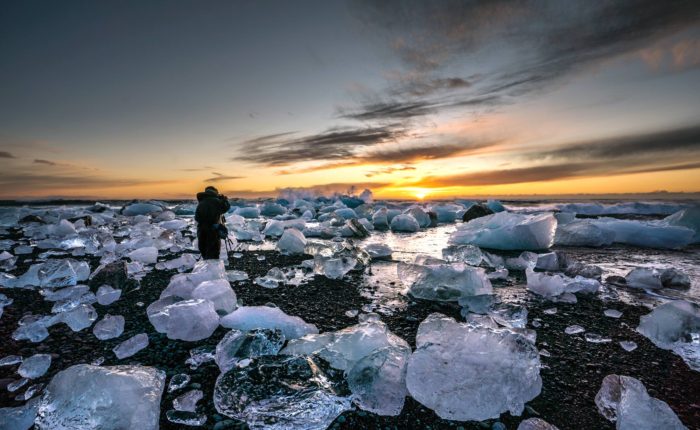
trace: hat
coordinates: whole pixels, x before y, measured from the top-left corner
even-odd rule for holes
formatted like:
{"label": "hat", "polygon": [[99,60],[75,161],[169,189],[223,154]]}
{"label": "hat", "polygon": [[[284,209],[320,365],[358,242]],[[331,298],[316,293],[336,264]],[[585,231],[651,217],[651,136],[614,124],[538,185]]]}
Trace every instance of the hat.
{"label": "hat", "polygon": [[219,193],[218,189],[213,186],[208,186],[205,188],[205,192],[210,192],[210,191],[218,194]]}

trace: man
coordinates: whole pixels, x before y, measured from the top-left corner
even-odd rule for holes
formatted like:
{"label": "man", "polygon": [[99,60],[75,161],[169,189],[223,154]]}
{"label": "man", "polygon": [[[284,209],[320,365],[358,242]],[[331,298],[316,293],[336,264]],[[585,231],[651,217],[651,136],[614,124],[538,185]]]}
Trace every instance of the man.
{"label": "man", "polygon": [[197,229],[198,247],[203,259],[219,259],[221,243],[220,229],[225,229],[222,220],[222,216],[229,210],[230,206],[227,197],[220,194],[216,188],[212,186],[207,186],[205,191],[197,194],[198,205],[195,214],[195,220],[198,224]]}

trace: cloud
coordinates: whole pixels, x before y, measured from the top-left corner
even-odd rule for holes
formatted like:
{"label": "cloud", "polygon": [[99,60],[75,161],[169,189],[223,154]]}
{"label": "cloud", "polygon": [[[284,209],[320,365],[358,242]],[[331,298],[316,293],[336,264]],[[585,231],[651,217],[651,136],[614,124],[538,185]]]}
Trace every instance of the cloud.
{"label": "cloud", "polygon": [[406,171],[412,171],[416,170],[416,167],[408,165],[401,166],[391,166],[383,168],[370,171],[365,174],[366,177],[370,178],[374,176],[385,174],[389,174],[397,172]]}
{"label": "cloud", "polygon": [[381,120],[406,119],[419,116],[424,116],[430,113],[434,112],[434,108],[430,103],[422,101],[408,102],[390,101],[392,102],[386,102],[370,103],[363,106],[358,110],[350,111],[343,109],[340,110],[341,117],[346,118],[364,121],[369,120]]}
{"label": "cloud", "polygon": [[0,158],[16,158],[15,156],[8,152],[4,151],[0,151]]}
{"label": "cloud", "polygon": [[33,163],[38,164],[42,164],[51,166],[55,166],[58,164],[56,163],[48,160],[40,159],[35,159],[34,158]]}
{"label": "cloud", "polygon": [[204,182],[209,182],[209,183],[226,181],[230,180],[241,179],[245,177],[239,176],[228,176],[217,172],[213,172],[211,173],[215,176],[204,180]]}
{"label": "cloud", "polygon": [[248,198],[269,197],[279,196],[284,193],[291,194],[323,195],[344,194],[354,194],[357,190],[370,189],[377,189],[389,186],[392,183],[386,182],[369,182],[347,183],[340,182],[338,183],[332,183],[303,187],[276,188],[272,190],[228,190],[224,193],[230,197]]}
{"label": "cloud", "polygon": [[5,189],[7,193],[13,193],[19,195],[24,192],[35,192],[39,190],[72,189],[95,189],[167,184],[177,182],[168,180],[156,181],[151,181],[145,180],[78,175],[64,174],[39,174],[16,172],[9,172],[0,176],[0,188]]}

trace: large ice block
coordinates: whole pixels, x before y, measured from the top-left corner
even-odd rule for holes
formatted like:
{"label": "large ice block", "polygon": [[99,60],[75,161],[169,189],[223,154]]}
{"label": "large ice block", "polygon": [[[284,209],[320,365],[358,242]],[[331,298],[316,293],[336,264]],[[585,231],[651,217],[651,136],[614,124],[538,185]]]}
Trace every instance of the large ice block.
{"label": "large ice block", "polygon": [[460,297],[492,294],[492,286],[483,268],[477,268],[461,263],[420,265],[400,262],[397,267],[398,278],[408,287],[408,293],[415,297],[428,300],[445,301],[457,301]]}
{"label": "large ice block", "polygon": [[450,244],[461,245],[470,244],[485,248],[505,250],[539,250],[549,248],[553,243],[557,221],[551,213],[546,213],[535,215],[522,214],[506,212],[500,212],[495,214],[477,218],[459,226],[457,230],[450,237]]}
{"label": "large ice block", "polygon": [[298,317],[288,315],[278,308],[265,306],[244,306],[238,308],[233,312],[221,318],[221,324],[223,327],[245,331],[256,329],[279,329],[287,339],[295,339],[305,335],[318,333],[318,329],[314,325],[306,323],[304,320]]}

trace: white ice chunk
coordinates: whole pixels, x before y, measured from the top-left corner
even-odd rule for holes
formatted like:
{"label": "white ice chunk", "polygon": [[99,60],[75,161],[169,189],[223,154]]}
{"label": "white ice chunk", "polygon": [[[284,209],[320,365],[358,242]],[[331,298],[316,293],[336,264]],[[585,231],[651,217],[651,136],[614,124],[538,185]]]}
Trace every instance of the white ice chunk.
{"label": "white ice chunk", "polygon": [[260,210],[256,207],[238,207],[234,212],[235,215],[238,215],[244,218],[250,219],[257,218],[260,216]]}
{"label": "white ice chunk", "polygon": [[459,323],[441,314],[432,314],[419,326],[416,342],[416,349],[409,359],[406,380],[408,391],[418,402],[434,410],[440,418],[464,421],[471,420],[480,421],[491,418],[496,418],[502,413],[508,411],[513,415],[521,415],[525,403],[539,395],[543,383],[539,375],[540,363],[537,348],[527,338],[506,329],[499,330],[483,327],[474,327],[464,323]]}
{"label": "white ice chunk", "polygon": [[24,359],[18,370],[18,374],[24,378],[35,379],[44,375],[50,366],[52,360],[50,354],[36,354],[32,356]]}
{"label": "white ice chunk", "polygon": [[292,228],[285,230],[277,244],[277,248],[282,254],[291,255],[303,254],[306,243],[306,239],[303,234],[299,230]]}
{"label": "white ice chunk", "polygon": [[408,214],[401,214],[396,216],[391,220],[390,227],[392,231],[397,232],[416,232],[420,230],[420,226],[418,222],[412,215]]}
{"label": "white ice chunk", "polygon": [[660,277],[661,273],[657,270],[652,268],[635,268],[626,275],[625,278],[627,282],[627,286],[634,288],[651,289],[658,289],[663,288]]}
{"label": "white ice chunk", "polygon": [[139,248],[129,253],[128,255],[131,260],[139,262],[146,264],[156,264],[158,255],[158,248],[151,246],[149,247],[145,247]]}
{"label": "white ice chunk", "polygon": [[357,259],[349,256],[341,256],[333,258],[329,257],[323,257],[318,255],[314,257],[314,273],[324,276],[330,279],[340,279],[351,270],[356,267]]}
{"label": "white ice chunk", "polygon": [[113,349],[113,353],[114,352],[118,359],[128,358],[128,357],[132,356],[141,350],[147,347],[149,343],[149,339],[146,333],[140,333],[122,342]]}
{"label": "white ice chunk", "polygon": [[506,212],[500,212],[495,214],[477,218],[459,226],[457,230],[450,236],[450,243],[457,245],[472,244],[480,247],[504,250],[537,250],[546,249],[552,246],[557,222],[556,218],[550,213],[531,215]]}
{"label": "white ice chunk", "polygon": [[214,305],[215,310],[225,313],[229,313],[236,309],[237,298],[234,291],[231,287],[227,279],[217,279],[203,282],[194,289],[191,296],[194,299],[203,299],[211,301]]}
{"label": "white ice chunk", "polygon": [[636,330],[648,338],[659,348],[673,351],[684,359],[690,368],[700,372],[700,306],[694,303],[682,300],[671,301],[655,308],[650,314],[640,317],[640,323]]}
{"label": "white ice chunk", "polygon": [[112,366],[106,367],[78,364],[57,373],[47,387],[40,403],[36,423],[38,428],[44,430],[86,430],[109,429],[131,429],[154,430],[158,429],[160,413],[160,403],[165,381],[165,372],[151,367],[133,366]]}
{"label": "white ice chunk", "polygon": [[93,333],[99,340],[106,340],[120,337],[124,330],[125,320],[123,316],[119,315],[113,316],[107,313],[102,320],[96,323],[93,329]]}
{"label": "white ice chunk", "polygon": [[162,207],[154,204],[148,203],[135,203],[127,206],[122,209],[121,213],[126,216],[133,216],[155,214],[159,213],[163,211]]}
{"label": "white ice chunk", "polygon": [[483,268],[475,268],[462,263],[421,265],[400,262],[397,267],[398,278],[408,287],[408,293],[415,297],[429,300],[446,301],[456,301],[461,297],[491,294],[493,290],[490,281],[487,277]]}
{"label": "white ice chunk", "polygon": [[667,403],[650,396],[641,381],[631,377],[619,375],[608,375],[603,380],[601,388],[595,398],[595,402],[601,414],[610,421],[616,421],[616,429],[621,430],[655,430],[659,429],[670,430],[685,430],[686,428],[681,422]]}
{"label": "white ice chunk", "polygon": [[122,291],[121,289],[115,289],[108,285],[103,285],[98,288],[96,293],[96,297],[97,301],[100,305],[106,306],[112,304],[120,298]]}
{"label": "white ice chunk", "polygon": [[208,338],[217,329],[219,322],[219,316],[212,301],[201,299],[191,299],[179,301],[169,296],[151,304],[147,310],[149,320],[159,332],[166,333],[168,338],[189,341],[196,341]]}
{"label": "white ice chunk", "polygon": [[281,330],[284,335],[287,339],[295,339],[303,336],[307,334],[315,334],[319,332],[316,326],[307,323],[302,319],[298,317],[288,315],[278,308],[265,306],[244,306],[238,308],[232,313],[221,318],[221,324],[223,327],[245,331],[261,328]]}

